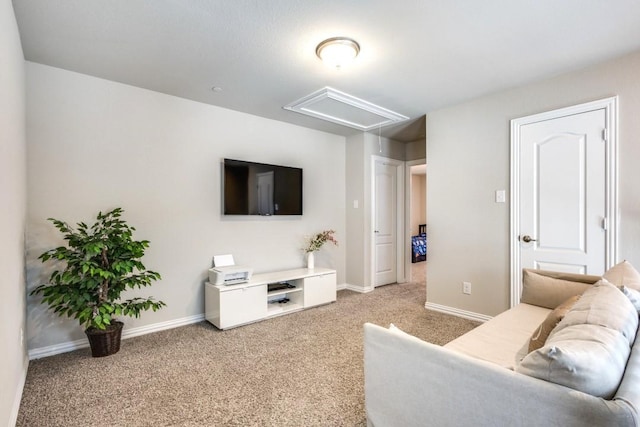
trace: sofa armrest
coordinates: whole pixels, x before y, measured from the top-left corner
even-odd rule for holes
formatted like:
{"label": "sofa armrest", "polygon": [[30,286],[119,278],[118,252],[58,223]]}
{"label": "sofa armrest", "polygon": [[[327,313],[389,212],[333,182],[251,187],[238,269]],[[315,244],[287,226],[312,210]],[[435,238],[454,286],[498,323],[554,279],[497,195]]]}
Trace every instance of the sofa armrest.
{"label": "sofa armrest", "polygon": [[568,426],[598,425],[635,426],[634,412],[627,402],[619,400],[608,401],[558,385],[526,376],[484,361],[431,344],[399,331],[393,331],[371,324],[364,324],[364,339],[365,406],[369,424],[376,427],[397,426],[423,426],[427,425],[448,426],[494,426],[498,425],[521,426],[544,426],[557,425]]}

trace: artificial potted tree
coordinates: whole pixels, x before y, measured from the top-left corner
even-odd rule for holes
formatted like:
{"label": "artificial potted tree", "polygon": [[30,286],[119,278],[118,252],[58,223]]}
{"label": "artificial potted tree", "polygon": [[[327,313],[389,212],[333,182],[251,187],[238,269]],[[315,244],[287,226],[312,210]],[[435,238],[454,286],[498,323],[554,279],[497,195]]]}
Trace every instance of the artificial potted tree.
{"label": "artificial potted tree", "polygon": [[150,242],[146,240],[136,241],[131,233],[136,229],[128,225],[121,217],[123,212],[120,207],[108,212],[98,214],[96,222],[91,227],[80,221],[75,229],[63,221],[48,218],[63,235],[68,244],[44,252],[39,258],[43,262],[54,260],[63,264],[51,274],[48,283],[37,286],[30,295],[42,294],[42,302],[59,315],[77,319],[84,328],[90,344],[93,357],[107,356],[119,351],[123,323],[117,320],[116,316],[125,315],[138,317],[143,310],[157,310],[167,304],[150,298],[133,298],[121,301],[121,293],[127,289],[139,288],[150,286],[153,281],[160,279],[160,274],[146,269],[141,260]]}

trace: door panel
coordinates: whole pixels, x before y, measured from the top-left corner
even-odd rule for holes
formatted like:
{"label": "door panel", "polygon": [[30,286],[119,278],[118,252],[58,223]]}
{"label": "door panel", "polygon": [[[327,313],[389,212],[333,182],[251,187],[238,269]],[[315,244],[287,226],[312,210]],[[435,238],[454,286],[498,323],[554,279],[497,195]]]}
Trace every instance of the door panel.
{"label": "door panel", "polygon": [[336,274],[324,274],[326,275],[309,277],[304,279],[303,289],[304,299],[304,308],[306,308],[336,301]]}
{"label": "door panel", "polygon": [[[536,268],[593,274],[603,274],[606,256],[605,231],[602,226],[606,214],[605,181],[606,147],[603,137],[603,130],[607,127],[604,108],[524,125],[520,129],[520,250],[522,268]],[[525,235],[532,239],[528,242],[523,239]]]}
{"label": "door panel", "polygon": [[582,274],[586,274],[586,265],[568,264],[557,263],[545,262],[536,262],[534,266],[535,269],[554,271],[569,273]]}
{"label": "door panel", "polygon": [[535,227],[538,231],[538,250],[564,249],[584,252],[585,234],[585,207],[586,203],[585,184],[586,180],[585,175],[586,171],[585,134],[558,134],[537,145],[534,162],[538,169],[533,172],[538,176],[539,187],[537,190],[539,199],[537,217],[538,223]]}
{"label": "door panel", "polygon": [[374,287],[395,282],[397,277],[396,272],[396,237],[397,174],[396,167],[380,161],[375,161],[375,185],[374,230],[375,247],[374,260]]}
{"label": "door panel", "polygon": [[264,318],[267,314],[267,286],[255,286],[240,289],[220,292],[220,328],[222,329],[250,322]]}

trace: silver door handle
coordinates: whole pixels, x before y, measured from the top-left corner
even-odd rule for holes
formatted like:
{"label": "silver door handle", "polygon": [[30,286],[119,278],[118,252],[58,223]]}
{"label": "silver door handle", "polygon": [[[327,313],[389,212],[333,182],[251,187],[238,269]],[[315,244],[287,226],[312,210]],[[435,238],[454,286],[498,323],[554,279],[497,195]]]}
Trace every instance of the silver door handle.
{"label": "silver door handle", "polygon": [[521,240],[525,242],[526,243],[537,241],[537,240],[532,238],[528,235],[525,235],[521,237]]}

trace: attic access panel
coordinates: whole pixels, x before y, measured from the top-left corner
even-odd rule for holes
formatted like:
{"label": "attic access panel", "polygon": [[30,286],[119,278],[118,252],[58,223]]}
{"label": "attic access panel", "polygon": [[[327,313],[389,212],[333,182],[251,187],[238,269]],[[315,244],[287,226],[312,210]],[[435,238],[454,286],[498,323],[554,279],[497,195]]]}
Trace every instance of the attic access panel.
{"label": "attic access panel", "polygon": [[326,87],[283,107],[285,109],[353,128],[363,131],[369,131],[380,127],[398,123],[410,119],[408,117],[339,91],[329,87]]}

